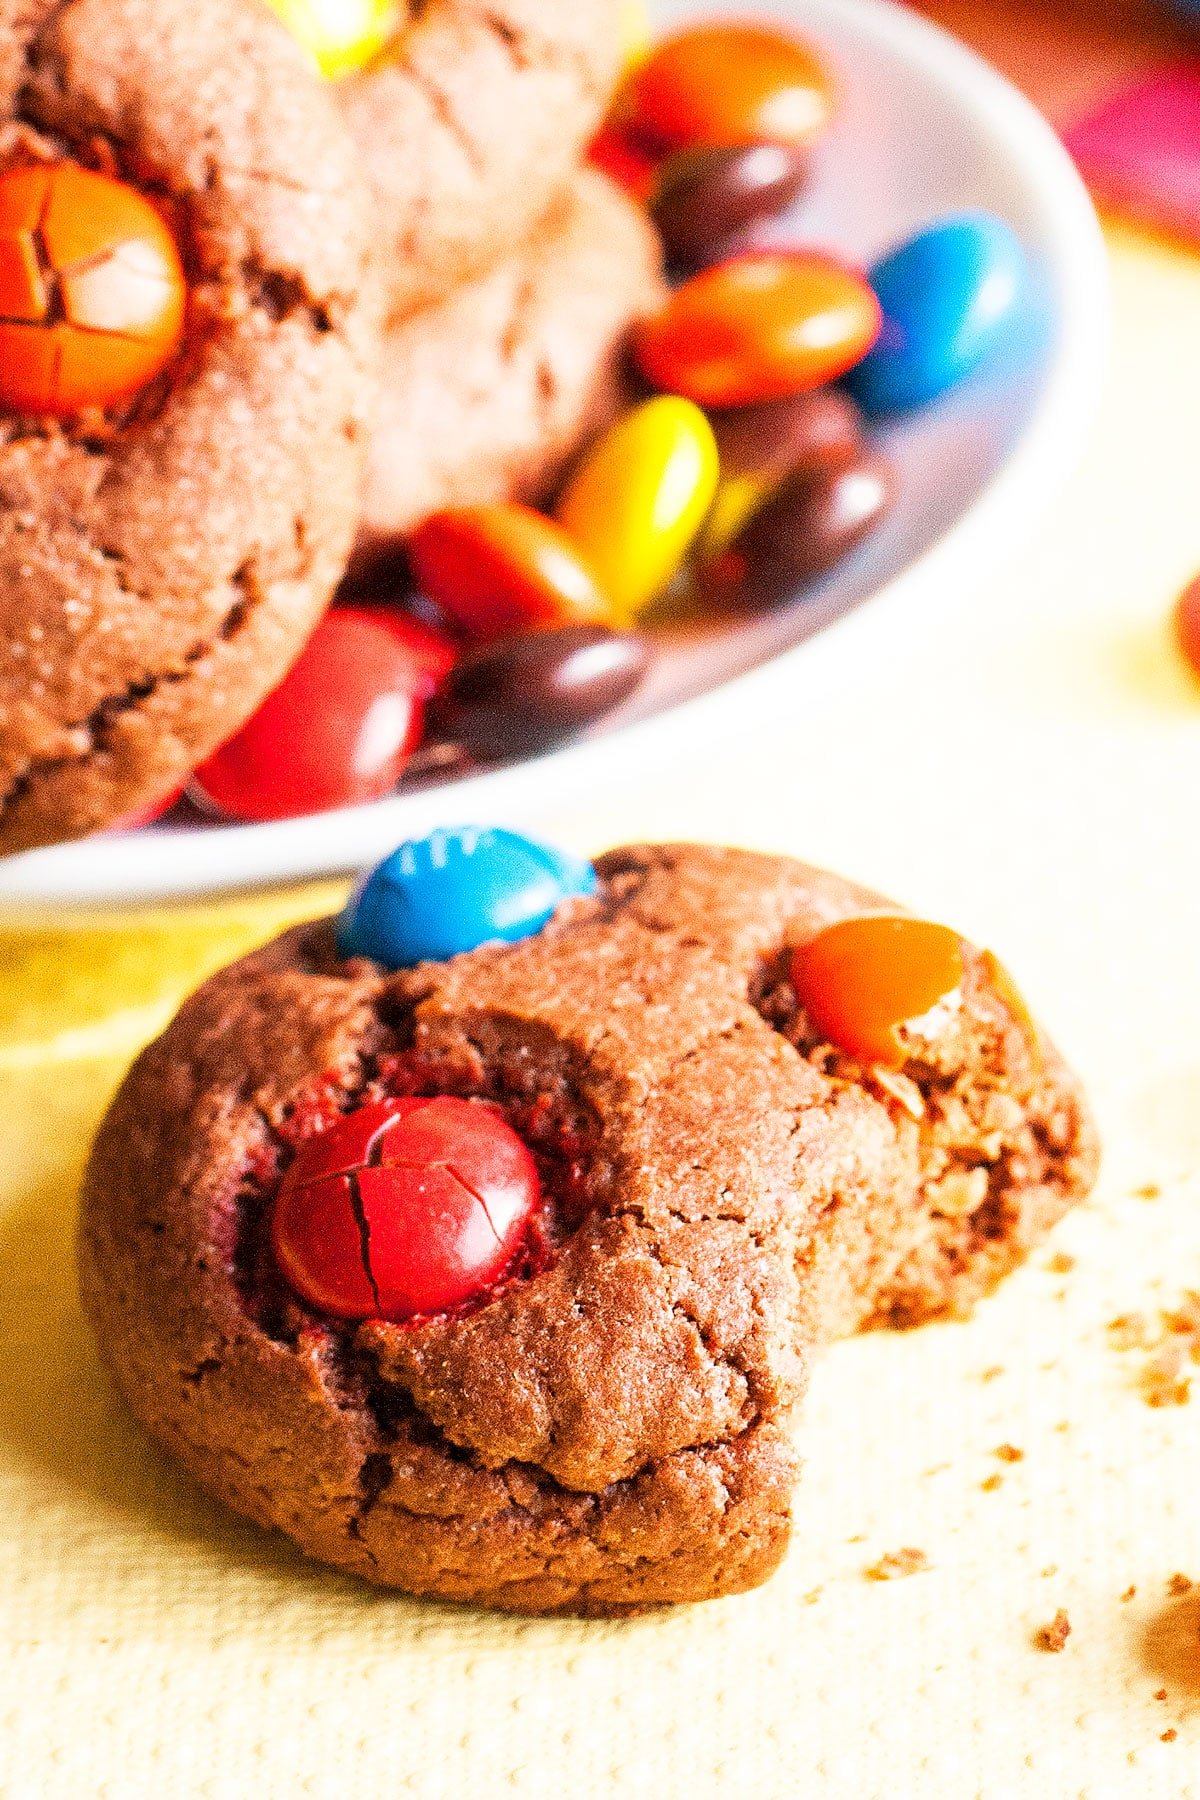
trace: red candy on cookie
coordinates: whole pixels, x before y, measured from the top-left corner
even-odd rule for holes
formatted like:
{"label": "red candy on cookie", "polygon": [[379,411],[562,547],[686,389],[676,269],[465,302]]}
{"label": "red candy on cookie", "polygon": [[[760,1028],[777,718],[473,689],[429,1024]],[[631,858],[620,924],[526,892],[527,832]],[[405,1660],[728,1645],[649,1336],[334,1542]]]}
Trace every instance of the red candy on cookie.
{"label": "red candy on cookie", "polygon": [[832,925],[794,951],[791,974],[797,997],[815,1026],[837,1047],[860,1062],[899,1069],[912,1052],[900,1035],[903,1026],[923,1037],[917,1026],[935,1023],[928,1016],[949,1003],[960,988],[964,973],[962,941],[950,928],[905,915],[859,914]]}
{"label": "red candy on cookie", "polygon": [[124,183],[70,164],[17,167],[0,176],[0,407],[20,414],[65,417],[91,407],[103,408],[132,396],[163,370],[177,352],[183,332],[188,290],[178,249],[164,220],[144,196]]}
{"label": "red candy on cookie", "polygon": [[589,623],[610,624],[613,609],[582,553],[557,523],[531,508],[516,502],[445,509],[430,516],[409,539],[408,554],[413,575],[421,590],[471,635],[488,637],[523,628]]}
{"label": "red candy on cookie", "polygon": [[477,1297],[503,1276],[522,1240],[540,1200],[540,1183],[533,1159],[521,1140],[492,1108],[451,1097],[394,1099],[365,1106],[303,1144],[283,1179],[272,1218],[272,1244],[282,1272],[295,1291],[321,1311],[343,1318],[381,1317],[395,1321],[448,1311]]}
{"label": "red candy on cookie", "polygon": [[200,800],[235,819],[262,822],[363,803],[383,797],[395,787],[424,729],[422,694],[428,690],[428,674],[401,635],[398,618],[369,608],[338,607],[323,619],[293,668],[244,727],[194,772],[193,784]]}
{"label": "red candy on cookie", "polygon": [[621,98],[621,112],[639,137],[665,151],[694,146],[716,146],[768,142],[799,146],[810,144],[827,127],[833,108],[833,93],[827,73],[813,51],[796,35],[759,21],[728,19],[687,27],[663,39],[631,75]]}

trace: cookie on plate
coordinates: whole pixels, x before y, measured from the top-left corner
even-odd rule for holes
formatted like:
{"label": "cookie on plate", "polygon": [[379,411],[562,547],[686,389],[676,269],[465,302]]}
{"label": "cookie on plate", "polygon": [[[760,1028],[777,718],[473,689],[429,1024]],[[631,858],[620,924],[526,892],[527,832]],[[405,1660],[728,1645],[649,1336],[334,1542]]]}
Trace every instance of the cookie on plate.
{"label": "cookie on plate", "polygon": [[337,94],[376,200],[378,246],[390,322],[443,298],[527,241],[569,179],[608,104],[620,62],[618,0],[432,0],[420,5],[407,0],[394,41],[366,70],[339,83]]}
{"label": "cookie on plate", "polygon": [[[936,939],[956,984],[863,1063],[832,1043],[792,975],[841,921],[879,916],[878,897],[782,857],[670,845],[614,851],[538,935],[395,971],[339,955],[330,922],[297,930],[210,980],[134,1066],[99,1135],[85,1183],[81,1244],[82,1292],[105,1357],[138,1417],[215,1495],[323,1560],[389,1586],[525,1612],[619,1613],[739,1591],[765,1580],[785,1554],[797,1460],[788,1427],[816,1349],[834,1334],[966,1310],[1092,1183],[1096,1144],[1077,1083],[1035,1028],[996,961],[943,931]],[[378,1149],[393,1124],[428,1135],[448,1108],[467,1118],[468,1150],[419,1163],[458,1194],[413,1238],[377,1197],[406,1153]],[[435,1311],[426,1285],[456,1207],[490,1276],[472,1293],[441,1269],[454,1303]],[[504,1140],[490,1175],[478,1175],[479,1135]],[[843,960],[838,993],[878,990]],[[428,865],[445,874],[462,846],[439,844]],[[320,1231],[311,1225],[330,1196],[343,1211]],[[400,856],[401,884],[422,866],[411,849]],[[413,1095],[442,1099],[410,1118]],[[327,1264],[315,1289],[305,1263]]]}
{"label": "cookie on plate", "polygon": [[[370,265],[370,203],[346,129],[288,33],[256,0],[4,0],[0,7],[0,209],[6,313],[0,369],[0,854],[83,834],[156,801],[245,719],[298,653],[338,582],[354,531],[375,386],[378,327]],[[96,260],[96,234],[112,222],[110,252]],[[161,368],[147,356],[153,332],[162,332]]]}
{"label": "cookie on plate", "polygon": [[382,391],[353,566],[360,572],[392,553],[425,517],[442,507],[514,499],[537,503],[552,493],[574,453],[609,424],[630,399],[625,354],[631,326],[660,303],[664,293],[661,245],[644,212],[598,171],[581,171],[529,245],[439,305],[387,332],[384,345]]}

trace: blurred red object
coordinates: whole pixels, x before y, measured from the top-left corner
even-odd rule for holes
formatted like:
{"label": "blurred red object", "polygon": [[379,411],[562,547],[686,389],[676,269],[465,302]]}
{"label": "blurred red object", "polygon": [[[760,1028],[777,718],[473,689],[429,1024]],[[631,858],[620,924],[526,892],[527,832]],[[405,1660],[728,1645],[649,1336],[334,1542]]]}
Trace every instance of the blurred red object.
{"label": "blurred red object", "polygon": [[1200,243],[1200,58],[1170,67],[1121,89],[1066,133],[1066,142],[1097,197],[1104,203],[1151,225]]}
{"label": "blurred red object", "polygon": [[1023,90],[1059,128],[1070,128],[1119,87],[1195,50],[1196,32],[1162,0],[986,0],[922,0],[917,8],[977,49]]}
{"label": "blurred red object", "polygon": [[1200,243],[1200,18],[1165,0],[1006,0],[922,0],[919,9],[976,48],[1026,93],[1061,131],[1099,201],[1157,229]]}

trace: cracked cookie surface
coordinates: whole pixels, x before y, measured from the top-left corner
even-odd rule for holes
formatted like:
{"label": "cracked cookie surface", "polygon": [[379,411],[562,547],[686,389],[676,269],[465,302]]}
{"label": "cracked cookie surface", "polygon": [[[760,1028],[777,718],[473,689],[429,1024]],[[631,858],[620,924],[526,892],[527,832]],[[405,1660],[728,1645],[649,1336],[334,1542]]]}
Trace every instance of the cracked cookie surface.
{"label": "cracked cookie surface", "polygon": [[394,42],[369,69],[338,84],[337,95],[375,197],[379,255],[390,323],[451,293],[528,240],[560,191],[565,188],[608,103],[619,65],[619,8],[613,0],[407,0]]}
{"label": "cracked cookie surface", "polygon": [[297,655],[339,579],[353,533],[376,379],[377,303],[369,265],[370,204],[347,132],[283,26],[251,0],[0,0],[0,166],[65,158],[121,176],[157,202],[176,230],[191,294],[184,349],[176,364],[120,415],[86,416],[66,427],[12,418],[0,422],[0,854],[86,833],[158,799],[243,721]]}
{"label": "cracked cookie surface", "polygon": [[443,507],[516,499],[536,504],[555,491],[574,453],[610,424],[630,398],[624,355],[631,326],[664,298],[660,243],[644,212],[597,171],[582,171],[529,245],[459,293],[385,334],[380,401],[354,563],[360,572],[401,547],[403,538],[431,513]]}
{"label": "cracked cookie surface", "polygon": [[[320,1558],[388,1585],[521,1611],[615,1613],[742,1590],[767,1578],[786,1550],[796,1457],[788,1428],[814,1353],[831,1335],[966,1309],[1091,1185],[1096,1146],[1077,1084],[968,946],[960,1010],[944,1045],[887,1085],[817,1041],[779,975],[781,957],[833,920],[880,906],[876,896],[790,860],[687,845],[619,850],[600,860],[598,897],[570,903],[539,937],[394,974],[337,960],[328,923],[297,930],[209,981],[133,1068],[99,1135],[85,1184],[81,1233],[82,1293],[106,1359],[139,1418],[220,1498]],[[445,1318],[341,1325],[310,1312],[287,1291],[270,1259],[266,1226],[272,1195],[296,1142],[360,1100],[404,1092],[456,1094],[499,1106],[539,1160],[546,1204],[530,1253],[482,1303]]]}

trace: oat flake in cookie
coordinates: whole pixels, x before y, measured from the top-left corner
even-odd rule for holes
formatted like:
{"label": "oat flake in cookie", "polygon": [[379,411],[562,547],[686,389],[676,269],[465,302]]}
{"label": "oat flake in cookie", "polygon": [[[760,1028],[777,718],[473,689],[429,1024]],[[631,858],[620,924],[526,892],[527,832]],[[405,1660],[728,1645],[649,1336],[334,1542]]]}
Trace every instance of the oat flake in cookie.
{"label": "oat flake in cookie", "polygon": [[[713,848],[669,846],[620,849],[599,860],[596,892],[570,899],[539,934],[396,972],[338,956],[330,922],[297,930],[210,980],[135,1065],[100,1132],[84,1188],[81,1253],[83,1296],[106,1359],[138,1417],[216,1496],[320,1558],[385,1585],[524,1612],[614,1613],[735,1592],[765,1580],[785,1553],[797,1460],[788,1429],[815,1351],[834,1334],[965,1310],[1012,1267],[1093,1181],[1096,1144],[1077,1083],[1033,1025],[999,964],[960,940],[934,985],[937,1005],[897,1022],[898,1065],[864,1067],[817,1032],[791,981],[804,947],[840,920],[895,909],[847,883],[789,860]],[[316,1185],[387,1163],[366,1105],[435,1094],[486,1109],[533,1154],[540,1200],[518,1252],[498,1279],[439,1317],[380,1317],[356,1259],[371,1254],[375,1187],[341,1213],[340,1317],[314,1309],[283,1279],[272,1233],[307,1267],[304,1209],[325,1203]],[[280,1186],[303,1176],[309,1190],[275,1222]],[[341,1117],[335,1166],[326,1167],[319,1134]],[[391,1262],[375,1272],[379,1295],[399,1291]]]}
{"label": "oat flake in cookie", "polygon": [[337,584],[353,533],[373,396],[377,328],[367,265],[369,205],[351,144],[333,106],[284,28],[255,0],[0,0],[0,176],[25,166],[95,170],[151,203],[178,250],[187,288],[181,343],[160,373],[118,403],[56,419],[6,414],[0,421],[0,853],[81,835],[155,802],[246,719],[294,659]]}

